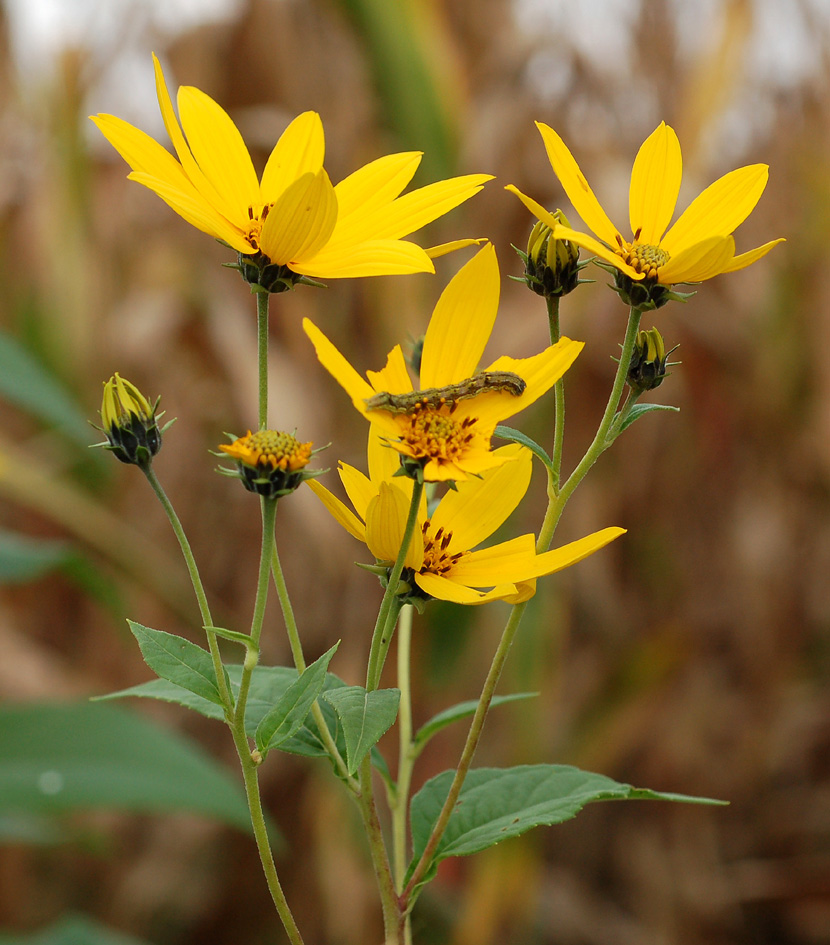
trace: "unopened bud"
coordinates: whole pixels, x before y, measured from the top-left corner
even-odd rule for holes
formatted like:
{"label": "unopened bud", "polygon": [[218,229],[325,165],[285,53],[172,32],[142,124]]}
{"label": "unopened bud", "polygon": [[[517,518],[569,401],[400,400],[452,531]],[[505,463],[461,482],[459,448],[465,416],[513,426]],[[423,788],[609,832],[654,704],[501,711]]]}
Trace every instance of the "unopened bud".
{"label": "unopened bud", "polygon": [[662,337],[655,327],[648,330],[642,330],[638,332],[631,358],[626,379],[629,386],[633,392],[639,394],[657,388],[667,375],[668,356],[672,353],[666,353]]}
{"label": "unopened bud", "polygon": [[121,462],[147,467],[161,448],[162,432],[158,425],[157,411],[159,399],[152,405],[136,387],[116,373],[105,383],[101,410],[102,428],[108,442],[104,444]]}
{"label": "unopened bud", "polygon": [[[521,255],[525,263],[525,272],[524,281],[534,292],[547,298],[564,295],[572,291],[579,283],[579,247],[567,240],[556,238],[552,228],[539,220],[532,229],[527,246],[527,252]],[[557,209],[552,215],[563,227],[571,227],[563,211]]]}

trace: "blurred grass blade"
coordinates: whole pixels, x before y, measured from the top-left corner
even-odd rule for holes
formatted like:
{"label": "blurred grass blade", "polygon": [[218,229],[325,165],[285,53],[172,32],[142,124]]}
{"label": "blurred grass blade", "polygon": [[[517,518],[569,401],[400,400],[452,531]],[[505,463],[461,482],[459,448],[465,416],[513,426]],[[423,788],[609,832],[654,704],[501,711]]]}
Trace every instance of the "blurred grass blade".
{"label": "blurred grass blade", "polygon": [[18,406],[42,421],[45,425],[58,429],[80,445],[87,446],[94,436],[84,412],[58,380],[15,339],[4,332],[0,332],[0,393],[10,402]]}
{"label": "blurred grass blade", "polygon": [[179,811],[201,814],[249,831],[250,821],[243,792],[228,773],[193,742],[165,730],[136,715],[111,706],[68,703],[0,706],[0,812],[19,811],[25,814],[64,813],[74,810],[101,807],[138,812]]}
{"label": "blurred grass blade", "polygon": [[35,539],[0,529],[0,583],[23,583],[34,580],[69,561],[72,553],[68,545],[64,542],[52,540]]}
{"label": "blurred grass blade", "polygon": [[144,941],[115,931],[81,916],[71,916],[62,918],[47,928],[33,933],[18,933],[0,934],[0,945],[149,945]]}

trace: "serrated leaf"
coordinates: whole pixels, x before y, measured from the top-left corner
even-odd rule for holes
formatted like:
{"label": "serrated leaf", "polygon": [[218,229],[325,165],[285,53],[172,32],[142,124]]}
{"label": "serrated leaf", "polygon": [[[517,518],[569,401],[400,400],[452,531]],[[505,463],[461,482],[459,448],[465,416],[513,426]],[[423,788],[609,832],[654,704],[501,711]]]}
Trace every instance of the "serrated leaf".
{"label": "serrated leaf", "polygon": [[680,408],[675,406],[655,404],[646,403],[648,404],[637,404],[633,406],[621,425],[618,432],[621,433],[637,420],[645,414],[654,411],[666,411],[679,412]]}
{"label": "serrated leaf", "polygon": [[[471,717],[475,712],[478,705],[478,700],[470,700],[455,705],[435,715],[422,726],[415,735],[414,741],[419,750],[438,732],[449,725],[464,718]],[[534,692],[518,693],[500,696],[494,696],[490,704],[491,708],[507,703],[537,697],[540,693]]]}
{"label": "serrated leaf", "polygon": [[521,444],[529,449],[541,460],[548,470],[553,470],[553,464],[551,459],[543,447],[530,437],[520,431],[510,427],[501,424],[496,426],[494,433],[498,437]]}
{"label": "serrated leaf", "polygon": [[400,693],[399,689],[388,689],[369,691],[359,686],[346,686],[323,694],[324,698],[332,705],[342,727],[344,735],[347,767],[349,774],[354,774],[365,756],[392,725],[397,715]]}
{"label": "serrated leaf", "polygon": [[339,645],[339,641],[305,670],[287,689],[281,698],[266,714],[257,727],[255,737],[257,747],[262,753],[278,747],[297,732],[302,726],[324,685],[328,665]]}
{"label": "serrated leaf", "polygon": [[169,633],[148,628],[128,619],[129,627],[137,640],[144,660],[158,676],[218,705],[223,705],[219,691],[211,655],[207,651],[185,639]]}
{"label": "serrated leaf", "polygon": [[[661,793],[616,782],[605,776],[562,765],[533,765],[501,769],[494,768],[474,769],[469,772],[450,820],[436,851],[433,865],[448,857],[473,854],[509,838],[518,836],[535,826],[556,824],[572,818],[588,803],[612,800],[658,800],[705,804],[719,804],[724,802],[675,794]],[[411,825],[413,840],[413,863],[418,861],[447,796],[455,772],[446,771],[431,780],[413,797],[411,805]]]}
{"label": "serrated leaf", "polygon": [[184,811],[200,813],[249,831],[250,820],[243,792],[231,774],[210,758],[197,744],[120,708],[84,703],[35,704],[0,707],[0,810],[35,815],[63,813],[73,810],[103,807],[137,812]]}

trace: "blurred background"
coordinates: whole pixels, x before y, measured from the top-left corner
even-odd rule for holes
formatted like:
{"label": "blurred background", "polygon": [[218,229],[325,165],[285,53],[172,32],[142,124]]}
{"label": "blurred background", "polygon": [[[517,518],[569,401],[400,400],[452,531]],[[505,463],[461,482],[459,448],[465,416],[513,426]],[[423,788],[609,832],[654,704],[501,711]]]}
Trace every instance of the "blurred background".
{"label": "blurred background", "polygon": [[[219,624],[243,628],[249,623],[259,545],[259,514],[251,495],[217,474],[210,448],[256,423],[255,305],[222,246],[190,227],[147,190],[126,180],[127,168],[86,116],[114,112],[168,144],[156,106],[150,50],[161,56],[169,86],[196,85],[222,104],[238,124],[260,167],[290,117],[310,107],[322,114],[333,181],[379,155],[408,148],[426,152],[415,184],[470,171],[498,175],[481,194],[416,238],[425,246],[466,235],[494,241],[504,274],[500,315],[488,354],[531,355],[547,342],[544,302],[514,281],[532,219],[503,185],[512,182],[547,206],[568,208],[532,122],[543,119],[562,133],[612,218],[626,224],[629,169],[640,143],[662,119],[677,129],[685,158],[681,208],[717,176],[745,163],[770,163],[771,181],[757,209],[737,233],[738,252],[783,235],[788,241],[751,269],[705,283],[687,304],[672,303],[652,317],[681,363],[652,399],[682,408],[642,419],[602,458],[565,511],[558,544],[613,523],[629,533],[602,553],[540,584],[499,689],[541,693],[491,714],[477,764],[570,763],[640,786],[729,799],[727,809],[654,804],[594,805],[562,827],[540,829],[471,859],[447,861],[417,909],[413,928],[419,945],[816,945],[830,941],[830,475],[830,9],[824,0],[146,0],[6,0],[0,9],[0,752],[8,810],[0,810],[0,942],[251,945],[284,941],[239,812],[234,754],[225,728],[173,706],[123,701],[111,742],[95,732],[86,699],[150,679],[124,618],[200,640],[198,615],[171,530],[140,473],[89,447],[104,381],[117,369],[178,419],[154,465],[189,533]],[[324,459],[364,466],[365,424],[315,358],[300,321],[312,317],[360,369],[380,367],[390,346],[421,335],[440,290],[470,252],[439,259],[438,275],[336,282],[272,299],[271,424],[330,447]],[[266,802],[279,832],[283,884],[309,944],[379,943],[382,935],[373,882],[351,805],[322,763],[273,754],[262,773]],[[303,490],[279,508],[278,544],[310,657],[342,639],[332,670],[359,684],[381,588],[353,563],[367,555]],[[508,609],[432,606],[414,627],[416,726],[450,703],[476,697]],[[598,271],[562,305],[563,332],[587,343],[567,378],[566,466],[571,469],[590,441],[607,397],[627,311]],[[106,791],[115,766],[143,776],[137,746],[157,754],[164,729],[177,740],[169,756],[205,766],[167,774],[193,787],[183,799],[154,782],[130,802]],[[61,749],[95,774],[96,792],[50,807],[61,783],[42,775],[39,796],[9,803],[20,767],[46,760],[60,772]],[[416,785],[455,763],[466,731],[461,724],[438,736],[418,763]],[[506,533],[537,530],[545,502],[540,469]],[[277,606],[269,608],[264,659],[291,662]],[[544,402],[514,423],[544,443],[550,442],[552,405]],[[141,733],[117,734],[132,716]],[[395,744],[381,744],[394,769]]]}

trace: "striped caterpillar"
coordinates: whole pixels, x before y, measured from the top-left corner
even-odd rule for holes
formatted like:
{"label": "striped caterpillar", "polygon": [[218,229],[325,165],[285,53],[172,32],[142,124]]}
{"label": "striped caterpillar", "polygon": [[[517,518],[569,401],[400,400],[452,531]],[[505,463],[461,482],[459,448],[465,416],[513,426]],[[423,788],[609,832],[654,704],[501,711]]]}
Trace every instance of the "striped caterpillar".
{"label": "striped caterpillar", "polygon": [[419,406],[427,406],[435,408],[446,405],[454,406],[457,401],[474,397],[480,393],[491,391],[505,391],[514,396],[522,395],[526,387],[526,382],[515,373],[503,371],[486,371],[455,384],[395,394],[383,391],[365,400],[367,410],[384,410],[394,413],[407,413]]}

